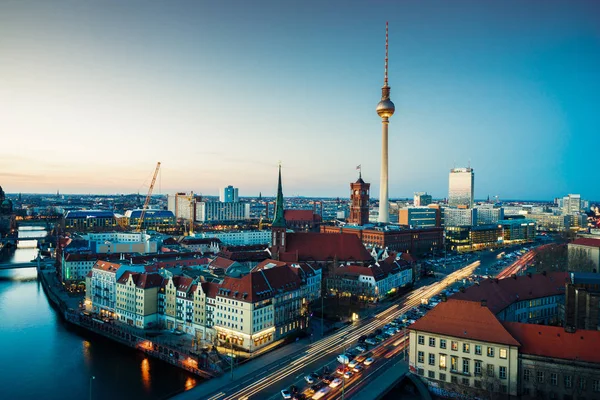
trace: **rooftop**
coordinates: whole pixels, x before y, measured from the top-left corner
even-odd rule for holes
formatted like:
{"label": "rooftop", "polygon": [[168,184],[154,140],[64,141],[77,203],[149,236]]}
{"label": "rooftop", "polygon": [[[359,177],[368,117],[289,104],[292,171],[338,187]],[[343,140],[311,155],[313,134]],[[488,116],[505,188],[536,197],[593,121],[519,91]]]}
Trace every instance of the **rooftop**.
{"label": "rooftop", "polygon": [[339,233],[325,233],[300,232],[287,234],[286,253],[281,255],[281,259],[287,261],[324,261],[337,259],[341,261],[351,260],[356,261],[370,261],[372,258],[370,254],[366,249],[359,237],[353,234]]}
{"label": "rooftop", "polygon": [[600,247],[600,239],[590,238],[579,238],[570,243],[571,244],[584,246],[593,247]]}

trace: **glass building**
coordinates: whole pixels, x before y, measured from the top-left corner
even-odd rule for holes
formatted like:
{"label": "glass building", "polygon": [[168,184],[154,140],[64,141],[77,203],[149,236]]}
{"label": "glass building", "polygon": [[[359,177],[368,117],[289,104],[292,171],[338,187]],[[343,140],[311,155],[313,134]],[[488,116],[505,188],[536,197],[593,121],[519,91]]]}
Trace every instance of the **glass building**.
{"label": "glass building", "polygon": [[474,170],[471,168],[455,168],[450,171],[449,178],[449,194],[448,205],[452,207],[460,207],[458,206],[472,208],[474,203]]}

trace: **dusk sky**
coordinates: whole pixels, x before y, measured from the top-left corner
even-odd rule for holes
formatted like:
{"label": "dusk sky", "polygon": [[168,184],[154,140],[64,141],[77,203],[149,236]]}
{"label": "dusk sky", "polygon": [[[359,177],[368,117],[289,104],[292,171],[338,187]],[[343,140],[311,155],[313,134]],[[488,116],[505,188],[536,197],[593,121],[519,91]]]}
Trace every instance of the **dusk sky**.
{"label": "dusk sky", "polygon": [[375,197],[379,192],[381,121],[374,109],[381,97],[386,19],[390,28],[389,80],[396,113],[390,120],[390,198],[408,197],[415,191],[427,191],[435,197],[447,197],[449,168],[470,165],[475,169],[475,198],[499,195],[503,199],[547,199],[579,192],[585,199],[600,200],[600,186],[596,183],[597,145],[600,134],[600,1],[235,1],[92,1],[4,0],[0,4],[0,184],[6,192],[117,193],[146,192],[156,161],[162,161],[160,192],[190,191],[216,195],[220,186],[239,186],[241,196],[273,195],[276,190],[277,164],[281,160],[285,195],[347,197],[359,163]]}

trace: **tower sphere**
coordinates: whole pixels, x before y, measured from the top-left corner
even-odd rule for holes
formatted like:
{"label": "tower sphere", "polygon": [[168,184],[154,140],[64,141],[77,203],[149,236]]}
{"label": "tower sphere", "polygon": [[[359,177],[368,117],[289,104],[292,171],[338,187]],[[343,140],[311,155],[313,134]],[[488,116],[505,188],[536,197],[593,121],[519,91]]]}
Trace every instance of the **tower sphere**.
{"label": "tower sphere", "polygon": [[395,107],[393,102],[388,98],[389,99],[382,100],[377,104],[376,110],[377,114],[382,118],[388,118],[392,116],[393,115],[395,111]]}

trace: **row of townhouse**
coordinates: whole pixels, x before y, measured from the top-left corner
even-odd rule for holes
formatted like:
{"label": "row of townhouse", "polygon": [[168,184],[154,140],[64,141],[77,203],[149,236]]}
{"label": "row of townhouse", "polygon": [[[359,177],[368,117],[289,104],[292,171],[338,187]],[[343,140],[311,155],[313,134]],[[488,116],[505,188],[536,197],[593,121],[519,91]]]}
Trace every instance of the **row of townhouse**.
{"label": "row of townhouse", "polygon": [[85,303],[87,311],[142,329],[165,329],[182,332],[194,336],[197,340],[217,344],[230,344],[250,352],[261,348],[294,333],[308,328],[310,303],[320,298],[321,282],[321,270],[305,263],[285,263],[272,260],[265,260],[247,274],[239,277],[226,276],[221,283],[205,281],[203,275],[195,278],[147,271],[148,267],[97,261],[88,275],[88,286]]}

